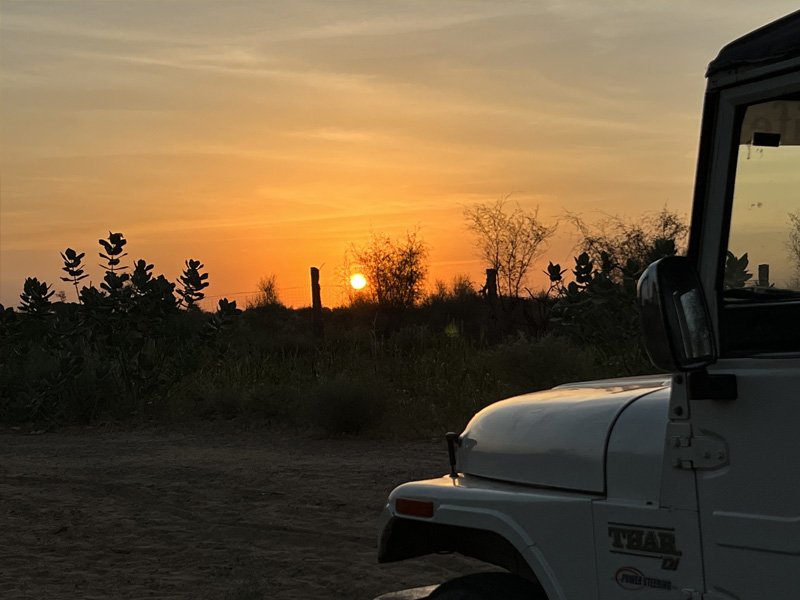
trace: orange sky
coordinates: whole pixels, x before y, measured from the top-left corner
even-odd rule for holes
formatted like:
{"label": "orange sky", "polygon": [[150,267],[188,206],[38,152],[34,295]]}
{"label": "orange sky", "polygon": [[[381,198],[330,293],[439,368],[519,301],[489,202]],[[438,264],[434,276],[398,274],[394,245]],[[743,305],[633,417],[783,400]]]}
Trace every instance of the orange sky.
{"label": "orange sky", "polygon": [[[400,234],[415,227],[431,248],[430,280],[466,273],[478,282],[483,271],[462,218],[463,207],[509,194],[524,207],[540,206],[540,216],[551,221],[569,209],[591,220],[604,213],[637,214],[663,207],[688,213],[706,65],[725,42],[796,8],[796,2],[688,1],[668,2],[504,1],[306,2],[14,2],[0,1],[2,80],[2,135],[0,195],[0,303],[15,306],[25,276],[37,276],[74,295],[61,276],[59,252],[69,246],[88,253],[91,277],[97,285],[103,272],[96,264],[97,240],[111,230],[125,233],[131,260],[144,257],[171,279],[177,276],[186,257],[202,259],[210,276],[209,297],[253,290],[259,278],[274,272],[287,303],[308,303],[308,266],[322,266],[323,302],[338,301],[336,274],[348,244],[362,242],[373,232]],[[545,258],[569,262],[572,232],[564,227]]]}

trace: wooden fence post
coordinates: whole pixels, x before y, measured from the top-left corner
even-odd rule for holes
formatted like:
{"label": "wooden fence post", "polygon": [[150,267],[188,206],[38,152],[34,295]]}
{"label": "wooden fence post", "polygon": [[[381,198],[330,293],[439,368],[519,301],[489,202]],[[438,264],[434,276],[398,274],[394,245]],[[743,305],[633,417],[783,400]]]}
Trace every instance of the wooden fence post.
{"label": "wooden fence post", "polygon": [[487,296],[489,300],[492,304],[496,301],[498,293],[497,290],[497,269],[489,268],[491,269],[486,269],[486,279],[485,288]]}
{"label": "wooden fence post", "polygon": [[759,264],[758,267],[758,280],[757,285],[760,287],[770,287],[769,278],[769,274],[770,268],[769,264]]}
{"label": "wooden fence post", "polygon": [[486,281],[484,289],[488,306],[487,337],[493,343],[498,340],[500,336],[500,329],[497,311],[498,306],[497,269],[490,268],[486,270]]}
{"label": "wooden fence post", "polygon": [[312,326],[315,337],[321,338],[323,334],[321,291],[319,280],[319,269],[316,267],[310,267],[312,299]]}

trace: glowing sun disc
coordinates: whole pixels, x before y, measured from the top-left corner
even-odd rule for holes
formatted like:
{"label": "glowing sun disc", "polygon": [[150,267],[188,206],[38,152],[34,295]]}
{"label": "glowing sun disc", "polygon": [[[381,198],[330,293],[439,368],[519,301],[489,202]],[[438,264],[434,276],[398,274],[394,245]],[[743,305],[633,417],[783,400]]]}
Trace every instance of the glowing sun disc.
{"label": "glowing sun disc", "polygon": [[356,290],[361,290],[367,285],[367,281],[364,275],[360,273],[356,273],[351,276],[350,281],[351,286]]}

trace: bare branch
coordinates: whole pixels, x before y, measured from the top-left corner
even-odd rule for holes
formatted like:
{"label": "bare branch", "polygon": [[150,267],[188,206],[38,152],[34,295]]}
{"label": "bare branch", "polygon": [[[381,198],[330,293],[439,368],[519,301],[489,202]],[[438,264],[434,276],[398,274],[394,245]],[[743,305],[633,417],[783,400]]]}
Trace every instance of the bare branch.
{"label": "bare branch", "polygon": [[487,203],[465,208],[464,215],[468,228],[475,235],[477,248],[481,257],[488,266],[498,271],[498,282],[502,295],[518,296],[523,288],[531,266],[547,247],[547,242],[556,230],[557,224],[546,226],[538,219],[538,207],[531,211],[525,211],[516,203],[510,207],[508,202],[509,194],[491,203]]}

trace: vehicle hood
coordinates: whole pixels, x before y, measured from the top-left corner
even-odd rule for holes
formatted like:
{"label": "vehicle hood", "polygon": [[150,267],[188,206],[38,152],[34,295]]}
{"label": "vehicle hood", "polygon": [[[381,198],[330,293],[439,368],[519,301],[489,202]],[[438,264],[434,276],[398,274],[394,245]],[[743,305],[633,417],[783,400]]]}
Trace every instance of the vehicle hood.
{"label": "vehicle hood", "polygon": [[670,376],[650,376],[578,383],[559,386],[551,390],[523,395],[492,404],[475,415],[461,435],[457,461],[458,472],[504,481],[581,491],[603,493],[605,481],[605,452],[611,429],[621,412],[635,400],[655,391],[669,386]]}

